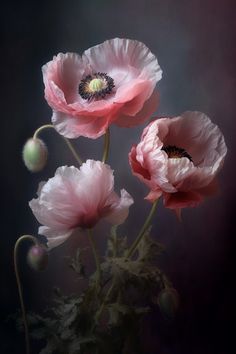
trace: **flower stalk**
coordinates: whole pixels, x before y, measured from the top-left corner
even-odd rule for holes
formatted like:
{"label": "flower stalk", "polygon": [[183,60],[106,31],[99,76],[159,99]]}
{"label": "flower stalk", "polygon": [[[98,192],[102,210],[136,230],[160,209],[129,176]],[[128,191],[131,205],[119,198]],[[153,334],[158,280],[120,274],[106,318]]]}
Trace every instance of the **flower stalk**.
{"label": "flower stalk", "polygon": [[101,277],[101,270],[99,257],[93,237],[91,229],[88,229],[88,237],[90,242],[94,257],[96,266],[96,289],[99,290]]}
{"label": "flower stalk", "polygon": [[29,337],[28,324],[26,314],[25,307],[23,299],[23,294],[18,267],[17,260],[18,253],[18,249],[20,245],[23,241],[28,240],[32,242],[37,246],[38,242],[36,238],[30,235],[23,235],[16,241],[14,249],[14,268],[17,284],[20,302],[22,313],[24,328],[25,334],[26,354],[30,354],[30,344]]}
{"label": "flower stalk", "polygon": [[[156,200],[153,204],[151,209],[139,233],[133,244],[131,246],[126,256],[127,258],[131,258],[132,256],[135,252],[137,248],[149,226],[153,216],[156,210],[158,200]],[[113,290],[115,285],[114,281],[113,281],[105,296],[103,301],[101,305],[96,314],[95,319],[95,323],[96,325],[102,313],[106,303],[111,294]]]}
{"label": "flower stalk", "polygon": [[[83,161],[76,150],[74,148],[70,141],[65,137],[61,135],[63,139],[67,145],[75,159],[78,163],[80,166],[83,162]],[[38,136],[43,130],[52,128],[55,129],[53,125],[52,124],[48,124],[40,127],[36,130],[33,136],[33,139],[36,139]]]}
{"label": "flower stalk", "polygon": [[158,200],[156,200],[153,204],[149,214],[144,223],[137,237],[131,246],[127,254],[127,258],[131,258],[135,252],[137,248],[149,226],[152,218],[156,210]]}
{"label": "flower stalk", "polygon": [[105,162],[107,161],[109,152],[110,142],[110,134],[109,127],[106,131],[105,135],[104,144],[104,149],[103,151],[102,162],[106,163]]}

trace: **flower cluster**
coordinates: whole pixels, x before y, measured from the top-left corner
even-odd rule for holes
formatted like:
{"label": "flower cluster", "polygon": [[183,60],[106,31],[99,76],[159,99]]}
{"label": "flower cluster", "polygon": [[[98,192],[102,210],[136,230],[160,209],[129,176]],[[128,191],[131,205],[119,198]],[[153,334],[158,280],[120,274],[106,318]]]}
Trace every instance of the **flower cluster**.
{"label": "flower cluster", "polygon": [[[158,93],[155,87],[162,76],[162,71],[155,56],[143,43],[133,40],[115,38],[87,50],[80,56],[74,53],[59,54],[42,68],[45,87],[45,97],[52,110],[52,125],[41,126],[24,146],[23,157],[25,164],[30,171],[37,172],[45,166],[47,159],[47,147],[37,136],[45,128],[54,128],[64,139],[80,166],[62,166],[57,169],[54,177],[39,185],[37,198],[30,200],[29,205],[40,225],[38,233],[46,237],[49,250],[62,244],[78,229],[82,231],[87,230],[96,265],[96,272],[88,278],[88,289],[79,296],[58,297],[57,302],[60,306],[55,309],[53,320],[36,316],[32,323],[38,322],[42,329],[42,336],[37,329],[37,338],[47,339],[46,353],[52,354],[61,352],[73,354],[84,353],[127,353],[132,344],[132,352],[140,352],[135,332],[140,319],[150,308],[139,306],[148,302],[159,305],[161,312],[169,319],[173,318],[178,306],[178,294],[162,271],[156,266],[156,259],[163,247],[150,237],[150,223],[155,211],[158,199],[162,197],[165,207],[174,210],[179,217],[183,208],[196,206],[217,190],[216,176],[222,167],[227,150],[223,135],[218,127],[203,113],[197,111],[184,113],[176,117],[151,117],[158,107]],[[114,181],[113,170],[106,162],[109,148],[109,125],[114,124],[121,127],[132,127],[150,120],[142,134],[140,142],[132,146],[128,156],[132,174],[148,187],[148,195],[144,198],[152,204],[151,211],[139,233],[131,245],[125,237],[119,237],[115,228],[124,222],[128,216],[130,206],[135,202],[128,192],[122,188],[119,196],[114,190]],[[82,136],[94,139],[105,135],[105,146],[102,161],[86,160],[84,163],[68,139]],[[107,243],[107,251],[101,262],[91,231],[102,218],[113,225]],[[20,241],[27,238],[35,243],[28,255],[28,263],[36,270],[44,269],[47,264],[48,252],[33,236],[22,236],[17,242],[16,249]],[[78,250],[70,265],[80,276],[84,276],[84,269],[80,257],[82,251]],[[109,333],[98,328],[101,316],[106,309],[109,316]],[[137,302],[130,299],[129,291],[134,292],[134,287],[138,291]],[[28,330],[24,315],[27,346],[29,349]],[[106,293],[104,290],[111,280],[111,284]]]}
{"label": "flower cluster", "polygon": [[[94,139],[106,133],[110,124],[127,127],[135,126],[148,120],[157,107],[158,95],[155,89],[157,82],[162,78],[162,71],[155,56],[143,43],[132,40],[115,38],[87,50],[80,56],[74,53],[59,54],[42,68],[45,87],[45,98],[53,110],[52,122],[56,130],[66,138],[87,137]],[[146,198],[152,203],[162,196],[166,207],[177,211],[183,208],[196,206],[208,195],[212,194],[216,189],[216,176],[222,165],[227,151],[223,136],[219,129],[205,114],[198,112],[185,112],[180,116],[172,118],[154,118],[144,130],[140,142],[131,148],[129,155],[130,166],[134,175],[147,185],[150,191]],[[38,199],[31,200],[30,207],[41,225],[39,232],[47,237],[49,247],[55,247],[67,239],[76,227],[85,228],[93,227],[102,217],[115,224],[123,223],[128,214],[129,206],[133,203],[133,199],[126,191],[122,190],[120,199],[113,190],[113,175],[110,167],[102,162],[87,160],[79,170],[75,167],[62,167],[57,170],[55,176],[40,188]]]}

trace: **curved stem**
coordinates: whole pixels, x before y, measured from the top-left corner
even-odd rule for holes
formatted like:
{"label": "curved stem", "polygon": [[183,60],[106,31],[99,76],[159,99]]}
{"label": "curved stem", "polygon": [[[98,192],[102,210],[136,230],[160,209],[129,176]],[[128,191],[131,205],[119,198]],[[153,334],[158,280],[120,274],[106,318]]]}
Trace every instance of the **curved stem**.
{"label": "curved stem", "polygon": [[110,132],[108,127],[105,135],[104,144],[103,154],[102,161],[103,162],[105,163],[107,161],[109,152],[110,142]]}
{"label": "curved stem", "polygon": [[135,252],[144,235],[148,228],[150,224],[150,222],[156,210],[158,200],[156,200],[153,204],[149,214],[139,233],[137,237],[131,246],[127,254],[127,258],[131,258],[132,256]]}
{"label": "curved stem", "polygon": [[[68,139],[61,135],[61,136],[64,140],[74,157],[80,166],[83,162],[79,155],[76,151],[71,143]],[[54,126],[50,124],[48,124],[40,127],[36,130],[33,136],[34,139],[36,139],[41,132],[45,129],[53,128],[55,130]]]}
{"label": "curved stem", "polygon": [[101,278],[101,270],[99,258],[95,243],[93,238],[92,231],[91,229],[88,229],[88,236],[92,249],[96,265],[96,288],[99,289],[99,286]]}
{"label": "curved stem", "polygon": [[30,348],[29,335],[27,319],[25,309],[23,298],[22,286],[21,283],[17,264],[17,260],[18,248],[21,242],[25,240],[27,240],[31,241],[35,244],[39,244],[36,238],[30,235],[23,235],[16,241],[14,249],[14,268],[17,284],[20,301],[24,326],[25,334],[26,354],[30,354]]}
{"label": "curved stem", "polygon": [[47,129],[51,128],[55,129],[53,125],[51,124],[46,124],[48,125],[44,125],[40,127],[34,132],[33,139],[39,138],[38,137],[38,136],[41,132],[42,131],[45,129]]}

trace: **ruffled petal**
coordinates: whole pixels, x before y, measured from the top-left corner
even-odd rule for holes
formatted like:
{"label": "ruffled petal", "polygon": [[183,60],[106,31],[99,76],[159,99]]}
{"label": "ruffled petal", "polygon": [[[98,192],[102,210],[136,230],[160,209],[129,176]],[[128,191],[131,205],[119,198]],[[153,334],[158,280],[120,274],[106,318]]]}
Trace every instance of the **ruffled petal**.
{"label": "ruffled petal", "polygon": [[47,239],[47,245],[49,249],[55,248],[56,247],[63,243],[70,237],[74,230],[70,230],[66,232],[61,231],[57,231],[48,227],[44,226],[40,226],[38,232],[40,235],[44,235]]}
{"label": "ruffled petal", "polygon": [[87,210],[100,209],[105,205],[107,199],[110,195],[113,190],[114,186],[114,180],[113,171],[109,165],[105,164],[101,161],[87,160],[86,163],[83,163],[80,169],[80,184],[78,187],[77,192],[79,196]]}
{"label": "ruffled petal", "polygon": [[134,202],[133,198],[130,195],[130,194],[123,189],[121,191],[121,196],[116,204],[111,207],[111,211],[110,213],[105,219],[112,224],[117,225],[122,224],[126,219],[129,213],[129,208]]}
{"label": "ruffled petal", "polygon": [[[53,82],[56,87],[63,93],[67,104],[76,101],[78,98],[78,85],[82,78],[86,73],[86,68],[79,55],[75,53],[68,53],[64,54],[60,53],[54,57],[52,61],[42,67],[43,77],[45,85],[45,91],[46,99],[50,97],[51,92],[50,91],[51,88],[48,86],[49,82]],[[57,98],[61,98],[60,96]]]}
{"label": "ruffled petal", "polygon": [[[227,150],[223,136],[218,127],[212,123],[208,117],[202,113],[198,112],[186,112],[182,116],[173,118],[165,118],[157,119],[149,124],[144,130],[139,144],[131,149],[129,156],[130,163],[133,173],[143,182],[149,186],[150,192],[146,198],[152,202],[157,199],[163,192],[164,202],[165,206],[172,209],[179,209],[198,205],[206,196],[215,192],[214,183],[216,175],[222,166]],[[163,146],[175,148],[179,152],[180,156],[176,157],[169,156]],[[183,148],[190,156],[189,158],[182,156]]]}
{"label": "ruffled petal", "polygon": [[141,42],[134,40],[116,38],[114,39],[108,40],[85,51],[82,58],[91,65],[91,68],[97,72],[106,72],[111,76],[116,67],[119,72],[122,67],[127,72],[129,71],[129,67],[137,69],[136,76],[139,73],[145,78],[155,83],[161,79],[162,75],[162,71],[154,54]]}
{"label": "ruffled petal", "polygon": [[164,206],[171,209],[181,209],[187,207],[196,207],[203,199],[203,197],[198,193],[194,191],[184,192],[179,192],[181,191],[174,193],[165,193],[163,194],[164,202]]}
{"label": "ruffled petal", "polygon": [[82,136],[90,138],[95,139],[105,134],[109,124],[109,117],[105,116],[96,118],[83,116],[77,117],[71,116],[61,112],[54,111],[52,117],[52,122],[58,132],[62,135],[68,138],[77,138]]}
{"label": "ruffled petal", "polygon": [[175,145],[185,149],[191,156],[195,165],[199,167],[214,167],[216,171],[221,164],[226,154],[227,150],[223,135],[217,126],[203,113],[195,111],[193,112],[185,112],[179,117],[169,119],[169,132],[165,139],[165,145]]}
{"label": "ruffled petal", "polygon": [[[159,94],[155,91],[154,91],[150,98],[146,101],[140,111],[133,116],[129,114],[129,115],[125,114],[123,109],[114,122],[117,125],[123,127],[132,127],[143,123],[151,117],[151,116],[155,111],[157,107],[159,100]],[[125,105],[125,110],[132,113],[133,112],[131,109],[136,106],[136,101],[139,101],[139,97],[137,97]],[[137,111],[137,107],[135,110]]]}

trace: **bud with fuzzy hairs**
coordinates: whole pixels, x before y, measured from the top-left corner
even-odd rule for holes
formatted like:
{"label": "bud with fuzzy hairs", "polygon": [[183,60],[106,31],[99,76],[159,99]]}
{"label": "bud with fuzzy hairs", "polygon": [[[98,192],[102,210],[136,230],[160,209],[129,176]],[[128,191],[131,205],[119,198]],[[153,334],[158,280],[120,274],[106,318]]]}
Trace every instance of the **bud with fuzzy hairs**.
{"label": "bud with fuzzy hairs", "polygon": [[41,139],[35,138],[30,138],[25,144],[23,150],[23,159],[26,166],[31,172],[37,172],[43,169],[46,164],[47,160],[48,152],[47,148],[45,144]]}
{"label": "bud with fuzzy hairs", "polygon": [[160,293],[158,297],[158,304],[162,313],[164,317],[170,320],[174,318],[178,309],[179,305],[179,296],[177,292],[174,288],[164,288]]}
{"label": "bud with fuzzy hairs", "polygon": [[33,245],[29,250],[27,256],[27,260],[30,267],[37,271],[40,271],[45,270],[48,264],[48,252],[45,246],[41,244],[36,244],[38,245]]}

